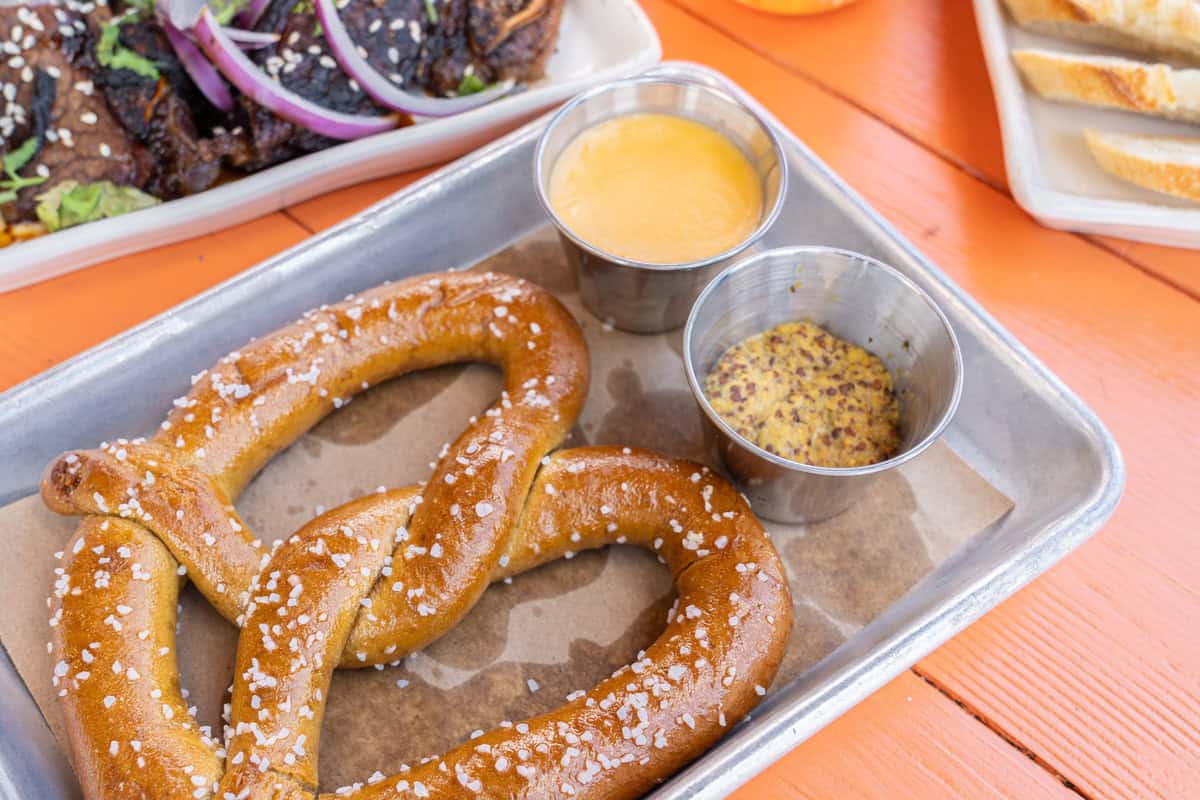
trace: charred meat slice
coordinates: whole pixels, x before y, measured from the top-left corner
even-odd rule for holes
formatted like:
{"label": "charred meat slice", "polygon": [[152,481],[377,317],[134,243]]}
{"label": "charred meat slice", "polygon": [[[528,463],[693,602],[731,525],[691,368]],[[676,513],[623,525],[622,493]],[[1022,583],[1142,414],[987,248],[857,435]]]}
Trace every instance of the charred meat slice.
{"label": "charred meat slice", "polygon": [[561,19],[563,0],[449,0],[443,3],[433,0],[439,19],[431,38],[429,78],[425,85],[433,94],[453,94],[467,76],[474,75],[485,85],[501,80],[531,81],[543,76],[546,62],[553,52]]}
{"label": "charred meat slice", "polygon": [[154,168],[141,188],[163,200],[194,193],[210,187],[219,176],[223,160],[233,147],[232,137],[220,126],[231,126],[231,119],[210,104],[186,73],[158,24],[151,20],[131,19],[118,25],[116,33],[120,46],[143,57],[154,66],[157,75],[147,74],[130,69],[106,67],[93,57],[96,84],[102,89],[109,106],[127,131],[150,152]]}
{"label": "charred meat slice", "polygon": [[475,52],[483,54],[483,71],[490,72],[489,81],[508,79],[527,81],[542,77],[546,63],[555,50],[563,7],[563,0],[476,0],[470,4],[468,20],[471,41]]}
{"label": "charred meat slice", "polygon": [[[270,77],[291,91],[328,108],[348,114],[383,115],[389,111],[376,105],[346,73],[342,71],[330,52],[310,3],[306,4],[297,0],[273,0],[257,25],[258,30],[279,33],[281,38],[276,45],[254,51],[252,57]],[[245,119],[243,145],[231,154],[231,163],[239,168],[253,170],[334,145],[337,141],[311,132],[276,116],[242,95],[238,101]]]}
{"label": "charred meat slice", "polygon": [[[506,78],[525,82],[541,76],[557,35],[564,0],[355,0],[339,3],[341,19],[369,63],[398,87],[416,93],[455,95],[466,77],[474,75],[485,85]],[[275,46],[256,51],[254,57],[266,73],[296,93],[336,110],[359,114],[385,114],[339,67],[327,47],[309,3],[304,0],[273,0],[256,27],[261,31],[280,33],[281,39]],[[242,105],[248,119],[245,145],[232,162],[245,169],[255,169],[328,146],[334,142],[298,128],[242,98]]]}
{"label": "charred meat slice", "polygon": [[151,164],[147,152],[131,137],[109,109],[101,92],[96,92],[90,70],[81,62],[89,24],[79,13],[60,6],[44,5],[40,6],[0,6],[0,53],[0,96],[4,97],[0,126],[0,153],[17,148],[33,133],[36,115],[44,115],[46,126],[43,143],[35,158],[21,170],[21,175],[46,177],[45,183],[20,190],[17,202],[0,207],[7,221],[35,220],[36,195],[63,179],[89,183],[106,179],[116,184],[140,186],[150,173]]}
{"label": "charred meat slice", "polygon": [[405,90],[445,96],[457,93],[465,77],[475,75],[483,85],[506,79],[527,82],[541,77],[557,36],[564,0],[355,0],[340,11],[342,20],[373,66]]}

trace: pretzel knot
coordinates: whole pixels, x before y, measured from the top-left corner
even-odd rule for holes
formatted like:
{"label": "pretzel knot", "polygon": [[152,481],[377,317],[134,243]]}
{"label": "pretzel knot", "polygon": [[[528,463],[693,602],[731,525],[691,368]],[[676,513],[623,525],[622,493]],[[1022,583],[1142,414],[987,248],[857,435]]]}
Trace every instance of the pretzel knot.
{"label": "pretzel knot", "polygon": [[[390,777],[342,789],[320,798],[636,797],[701,753],[757,703],[776,672],[790,626],[791,601],[779,556],[742,498],[728,483],[697,464],[626,448],[594,447],[554,452],[580,413],[589,382],[586,344],[574,319],[551,295],[527,282],[501,275],[448,273],[386,285],[337,305],[319,309],[202,372],[154,436],[64,455],[48,468],[42,498],[55,511],[84,516],[57,573],[52,609],[54,674],[76,770],[87,798],[316,798],[317,754],[324,703],[334,668],[389,663],[430,643],[456,625],[491,583],[576,551],[617,542],[647,547],[663,559],[676,580],[678,599],[664,633],[634,662],[553,712],[498,728]],[[412,370],[467,359],[498,364],[506,376],[502,397],[445,448],[428,484],[370,495],[330,510],[266,552],[232,506],[240,490],[272,456],[359,390]],[[227,619],[241,626],[231,709],[223,745],[194,721],[180,690],[174,651],[176,605],[184,574]]]}

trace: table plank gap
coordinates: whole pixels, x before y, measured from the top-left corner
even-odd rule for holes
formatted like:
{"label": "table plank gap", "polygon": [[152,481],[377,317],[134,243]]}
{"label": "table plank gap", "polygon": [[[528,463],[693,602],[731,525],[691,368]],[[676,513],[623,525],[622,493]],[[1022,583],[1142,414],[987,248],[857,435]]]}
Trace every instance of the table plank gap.
{"label": "table plank gap", "polygon": [[762,773],[756,780],[731,796],[733,800],[757,800],[767,798],[818,800],[836,797],[875,798],[891,800],[928,800],[932,798],[989,798],[1036,797],[1051,800],[1080,800],[1080,794],[1068,790],[1057,778],[911,671],[907,671]]}
{"label": "table plank gap", "polygon": [[316,234],[321,228],[312,225],[304,219],[297,215],[294,210],[295,207],[288,207],[280,210],[283,215],[305,230],[310,234]]}
{"label": "table plank gap", "polygon": [[[1052,585],[1025,591],[920,663],[917,670],[953,695],[968,697],[971,708],[1002,729],[1021,728],[1043,758],[1056,765],[1069,764],[1077,786],[1095,797],[1187,797],[1200,783],[1200,683],[1194,666],[1200,659],[1200,642],[1187,635],[1200,611],[1200,594],[1151,574],[1146,581],[1115,586],[1110,576],[1130,559],[1088,545],[1085,559],[1076,557],[1054,571]],[[1063,664],[1081,665],[1069,672]],[[1182,570],[1194,570],[1185,560]]]}
{"label": "table plank gap", "polygon": [[[1161,272],[1134,254],[1144,252],[1143,248],[1130,247],[1131,243],[1089,234],[1078,234],[1094,245],[1120,258],[1136,268],[1154,276],[1166,284],[1200,302],[1200,282],[1190,283],[1172,272]],[[1200,253],[1195,253],[1193,257],[1197,266],[1200,267]]]}
{"label": "table plank gap", "polygon": [[[680,11],[715,30],[753,53],[875,120],[900,136],[930,152],[946,163],[1005,196],[1013,199],[1006,182],[991,175],[984,169],[932,140],[924,140],[892,119],[853,95],[822,79],[818,74],[807,71],[763,46],[752,38],[741,35],[726,25],[714,21],[695,11],[686,0],[664,0]],[[1097,236],[1063,231],[1105,251],[1170,287],[1200,301],[1200,283],[1191,285],[1170,271],[1162,271],[1132,256],[1127,250],[1136,249],[1130,247],[1120,248]]]}
{"label": "table plank gap", "polygon": [[920,669],[919,665],[912,668],[913,674],[956,705],[963,711],[985,727],[1011,747],[1047,772],[1066,789],[1084,800],[1096,800],[1091,796],[1083,791],[1045,759],[1013,737],[1001,726],[992,720],[962,697],[956,694]]}
{"label": "table plank gap", "polygon": [[307,238],[309,231],[282,213],[271,213],[214,233],[116,259],[12,291],[0,294],[0,369],[0,391],[38,373],[161,312]]}
{"label": "table plank gap", "polygon": [[683,0],[665,0],[673,6],[759,56],[793,75],[813,85],[879,122],[898,134],[934,153],[945,161],[989,186],[1002,189],[1005,185],[1004,180],[988,174],[986,170],[957,155],[949,149],[923,139],[897,122],[853,95],[822,79],[818,74],[803,69],[772,51],[751,37],[742,36],[733,29],[706,17],[699,13]]}

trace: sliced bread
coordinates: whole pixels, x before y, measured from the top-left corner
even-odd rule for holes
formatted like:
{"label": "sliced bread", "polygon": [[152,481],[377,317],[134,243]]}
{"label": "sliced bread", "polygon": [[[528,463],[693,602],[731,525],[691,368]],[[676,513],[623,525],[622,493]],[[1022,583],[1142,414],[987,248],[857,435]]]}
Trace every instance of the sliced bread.
{"label": "sliced bread", "polygon": [[1086,55],[1040,50],[1014,50],[1013,57],[1024,77],[1038,94],[1050,100],[1113,108],[1185,121],[1200,123],[1200,69],[1176,69],[1164,64],[1152,64],[1117,57]]}
{"label": "sliced bread", "polygon": [[1004,0],[1018,25],[1037,32],[1141,52],[1175,55],[1200,62],[1200,4],[1194,0]]}
{"label": "sliced bread", "polygon": [[1200,202],[1200,138],[1189,138],[1132,134],[1086,130],[1084,134],[1087,145],[1093,157],[1104,170],[1122,179],[1147,189]]}

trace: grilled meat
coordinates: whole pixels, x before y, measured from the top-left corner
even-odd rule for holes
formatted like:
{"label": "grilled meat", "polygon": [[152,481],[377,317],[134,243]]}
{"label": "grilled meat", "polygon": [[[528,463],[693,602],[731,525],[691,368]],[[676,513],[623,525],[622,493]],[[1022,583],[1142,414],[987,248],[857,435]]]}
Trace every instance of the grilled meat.
{"label": "grilled meat", "polygon": [[[554,51],[563,7],[563,0],[452,0],[447,5],[446,47],[434,63],[429,88],[434,93],[453,93],[466,75],[475,74],[485,85],[502,80],[529,81],[542,77],[546,62]],[[465,6],[465,14],[458,5]]]}
{"label": "grilled meat", "polygon": [[506,79],[529,81],[543,76],[546,62],[554,52],[563,8],[563,0],[478,0],[471,4],[468,19],[470,37],[474,51],[484,54],[483,69],[489,72],[490,81]]}
{"label": "grilled meat", "polygon": [[19,192],[17,202],[0,207],[7,221],[33,220],[37,194],[60,180],[76,180],[83,184],[106,179],[118,184],[141,186],[151,173],[150,159],[111,112],[102,94],[96,91],[89,68],[81,64],[89,27],[84,14],[95,12],[95,5],[72,3],[68,5],[0,6],[0,95],[4,97],[3,114],[0,118],[0,151],[14,150],[43,127],[41,146],[35,158],[20,171],[20,175],[47,177],[44,185],[26,187]]}
{"label": "grilled meat", "polygon": [[[29,5],[0,7],[0,155],[16,148],[33,135],[42,143],[34,159],[19,171],[22,176],[46,176],[45,184],[21,189],[17,202],[0,206],[7,221],[34,219],[35,195],[66,179],[85,184],[103,180],[136,187],[164,199],[201,191],[216,181],[223,165],[250,172],[338,143],[280,118],[241,94],[229,115],[211,106],[188,76],[155,20],[130,14],[117,28],[116,45],[143,58],[150,69],[118,68],[98,56],[103,30],[117,23],[104,0],[35,0]],[[556,40],[563,0],[340,0],[342,19],[368,61],[397,85],[410,92],[453,96],[473,76],[473,88],[504,79],[526,81],[540,77]],[[310,0],[272,0],[256,29],[281,34],[278,43],[249,53],[265,73],[303,97],[340,112],[362,115],[385,114],[336,63],[321,33]]]}
{"label": "grilled meat", "polygon": [[[311,6],[298,0],[273,0],[260,19],[256,29],[280,34],[280,40],[276,45],[254,51],[251,56],[265,72],[291,91],[328,108],[349,114],[382,115],[389,111],[376,105],[338,65],[329,50]],[[238,101],[244,117],[245,136],[229,158],[232,166],[251,171],[337,144],[334,140],[319,135],[283,120],[242,95]]]}
{"label": "grilled meat", "polygon": [[219,176],[223,160],[234,147],[233,137],[220,127],[230,125],[230,118],[211,105],[190,79],[158,24],[151,20],[132,19],[118,27],[118,41],[121,46],[144,57],[156,67],[159,77],[148,76],[132,70],[103,67],[94,57],[94,48],[89,50],[96,85],[102,90],[110,108],[128,133],[149,151],[154,170],[139,187],[156,197],[168,199],[198,192],[211,186]]}
{"label": "grilled meat", "polygon": [[[503,79],[531,80],[541,76],[557,35],[563,0],[386,0],[357,0],[343,4],[339,15],[369,63],[399,87],[414,92],[454,95],[466,76],[475,75],[484,85]],[[327,48],[308,0],[273,0],[256,27],[261,31],[281,34],[277,45],[256,51],[253,57],[268,74],[291,90],[333,109],[358,114],[384,114],[337,65]],[[239,167],[253,170],[331,145],[332,141],[294,126],[243,98],[247,137],[230,162]]]}

